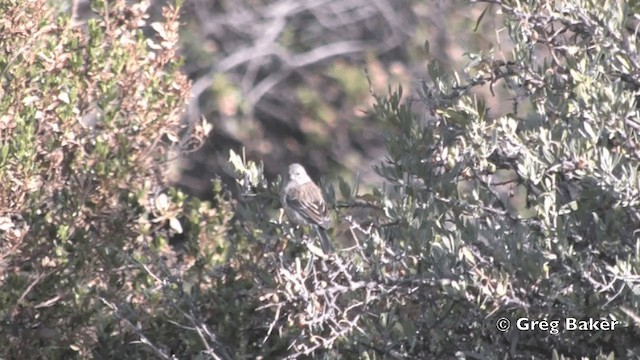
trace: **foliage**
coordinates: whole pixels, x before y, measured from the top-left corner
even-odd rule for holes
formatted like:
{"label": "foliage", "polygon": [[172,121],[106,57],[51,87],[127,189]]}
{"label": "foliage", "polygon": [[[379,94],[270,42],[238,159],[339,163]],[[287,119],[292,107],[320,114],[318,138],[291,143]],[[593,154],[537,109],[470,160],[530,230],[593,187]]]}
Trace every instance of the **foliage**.
{"label": "foliage", "polygon": [[[353,233],[356,244],[338,256],[303,269],[295,260],[285,257],[275,275],[275,288],[262,297],[274,318],[267,336],[288,338],[290,357],[351,354],[355,357],[442,358],[615,358],[638,358],[638,310],[640,303],[640,268],[638,144],[639,115],[637,101],[639,87],[634,11],[625,4],[610,2],[603,7],[579,0],[556,3],[492,1],[485,11],[500,9],[514,46],[512,54],[468,54],[471,60],[462,76],[449,76],[436,60],[429,65],[430,80],[422,82],[420,100],[426,110],[417,115],[409,104],[402,103],[402,88],[386,97],[376,97],[375,114],[396,130],[387,140],[389,159],[375,169],[389,184],[385,191],[357,198],[345,183],[341,188],[344,199],[337,202],[341,217]],[[504,317],[515,327],[517,319],[559,321],[557,335],[549,327],[528,332],[515,329],[502,333],[495,328]],[[572,331],[564,325],[567,318],[618,321],[615,331]],[[512,113],[494,114],[474,92],[483,86],[512,104]],[[368,208],[365,218],[355,216],[359,208]]]}
{"label": "foliage", "polygon": [[[163,189],[167,186],[166,170],[170,160],[192,136],[181,123],[182,105],[189,91],[188,80],[178,72],[180,64],[176,56],[178,8],[170,7],[164,10],[165,21],[147,25],[156,32],[155,40],[142,37],[142,26],[147,27],[145,4],[127,6],[124,1],[94,3],[95,12],[102,17],[73,25],[67,16],[54,16],[43,1],[5,1],[0,4],[0,72],[1,76],[0,119],[0,279],[2,290],[0,298],[0,349],[7,358],[130,357],[142,357],[147,350],[138,346],[120,347],[138,338],[136,332],[156,326],[155,314],[161,314],[166,306],[156,290],[152,277],[142,271],[152,255],[166,247],[166,240],[179,229],[176,216],[187,209],[170,200]],[[121,312],[127,313],[127,323],[120,320]]]}
{"label": "foliage", "polygon": [[[175,53],[179,6],[164,9],[165,21],[147,24],[144,3],[128,6],[122,1],[93,3],[98,17],[81,26],[47,11],[44,0],[0,2],[0,237],[0,350],[5,358],[393,358],[439,359],[462,358],[638,358],[639,261],[638,94],[640,87],[633,4],[608,2],[600,7],[587,2],[489,1],[477,24],[500,12],[513,45],[512,53],[468,53],[470,61],[462,74],[452,73],[436,60],[429,64],[430,79],[421,82],[418,107],[404,100],[401,87],[385,96],[376,96],[373,114],[390,129],[387,138],[388,159],[374,169],[387,181],[385,186],[363,194],[358,184],[324,185],[327,201],[335,208],[334,240],[341,250],[329,256],[319,253],[308,230],[293,228],[277,214],[279,181],[267,181],[263,167],[231,151],[228,171],[236,176],[238,188],[233,193],[215,178],[211,200],[194,199],[169,186],[166,175],[172,159],[200,140],[202,130],[186,128],[180,120],[189,88]],[[616,331],[527,331],[495,329],[499,319],[563,320],[567,318],[620,320]],[[503,115],[488,108],[480,90],[487,89],[502,102],[510,102],[512,111]],[[219,76],[216,91],[224,92],[232,82]],[[299,94],[315,105],[315,91]],[[342,83],[344,87],[371,88],[365,84]],[[143,31],[153,30],[155,39],[144,38]]]}

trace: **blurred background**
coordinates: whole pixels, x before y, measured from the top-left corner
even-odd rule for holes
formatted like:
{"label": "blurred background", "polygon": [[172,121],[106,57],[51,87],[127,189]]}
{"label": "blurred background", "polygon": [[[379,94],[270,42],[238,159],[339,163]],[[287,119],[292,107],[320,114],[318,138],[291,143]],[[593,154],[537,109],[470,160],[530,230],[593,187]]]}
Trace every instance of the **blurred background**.
{"label": "blurred background", "polygon": [[[211,194],[211,179],[217,177],[229,182],[232,178],[225,168],[230,148],[240,154],[244,147],[247,159],[264,163],[267,177],[273,179],[292,162],[303,163],[313,178],[345,176],[349,180],[358,172],[364,186],[378,184],[382,181],[370,168],[385,158],[384,138],[393,135],[385,125],[370,115],[370,106],[374,100],[372,94],[387,95],[389,87],[403,86],[405,99],[417,98],[415,91],[421,81],[428,81],[427,65],[436,61],[445,72],[461,71],[470,61],[461,50],[489,51],[499,35],[495,31],[497,19],[483,19],[476,30],[477,22],[486,5],[478,6],[461,1],[437,0],[285,0],[272,1],[251,0],[186,0],[183,7],[181,36],[184,71],[192,81],[192,98],[185,116],[190,123],[204,121],[213,127],[203,147],[181,158],[173,180],[189,193],[206,198]],[[59,1],[60,10],[75,13],[78,21],[92,15],[88,0]],[[149,2],[152,23],[161,18],[161,8],[167,1]],[[489,96],[487,100],[491,109],[500,109]]]}

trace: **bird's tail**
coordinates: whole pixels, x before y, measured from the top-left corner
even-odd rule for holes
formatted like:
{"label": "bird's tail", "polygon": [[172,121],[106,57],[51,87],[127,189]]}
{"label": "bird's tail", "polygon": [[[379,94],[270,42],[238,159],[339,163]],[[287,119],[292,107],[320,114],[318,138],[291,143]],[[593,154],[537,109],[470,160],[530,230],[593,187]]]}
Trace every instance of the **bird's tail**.
{"label": "bird's tail", "polygon": [[333,253],[333,247],[330,240],[329,235],[326,230],[316,226],[316,229],[320,239],[322,251],[326,255]]}

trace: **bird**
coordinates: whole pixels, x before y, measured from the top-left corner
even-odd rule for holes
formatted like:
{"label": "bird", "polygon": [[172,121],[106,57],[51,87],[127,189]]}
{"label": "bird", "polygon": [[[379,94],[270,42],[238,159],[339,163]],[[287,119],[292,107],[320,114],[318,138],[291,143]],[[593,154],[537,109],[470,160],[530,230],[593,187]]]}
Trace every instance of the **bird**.
{"label": "bird", "polygon": [[280,196],[282,205],[290,221],[299,225],[312,225],[316,230],[320,239],[321,247],[324,254],[329,255],[333,250],[327,231],[331,223],[330,212],[327,206],[321,190],[308,175],[304,167],[296,162],[288,166],[288,172],[281,190]]}

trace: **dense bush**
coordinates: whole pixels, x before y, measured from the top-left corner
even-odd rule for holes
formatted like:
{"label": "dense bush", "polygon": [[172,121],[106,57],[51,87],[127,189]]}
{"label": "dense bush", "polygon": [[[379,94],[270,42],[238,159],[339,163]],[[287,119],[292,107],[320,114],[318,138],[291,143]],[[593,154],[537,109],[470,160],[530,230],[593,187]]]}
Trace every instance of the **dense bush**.
{"label": "dense bush", "polygon": [[[180,120],[190,85],[180,73],[176,49],[179,6],[164,9],[165,21],[148,24],[143,5],[95,1],[96,19],[71,26],[68,18],[52,16],[44,1],[7,1],[0,3],[0,141],[0,351],[5,358],[353,358],[486,359],[509,358],[639,358],[640,263],[638,150],[640,67],[636,47],[637,9],[623,3],[600,6],[577,0],[555,3],[491,1],[478,20],[478,28],[487,29],[483,21],[500,12],[513,45],[512,53],[467,54],[471,60],[462,74],[454,74],[435,60],[429,66],[429,78],[419,83],[420,98],[412,104],[397,90],[376,98],[372,113],[391,129],[387,139],[388,159],[375,168],[387,185],[365,194],[358,183],[323,186],[336,217],[333,235],[340,248],[336,256],[324,257],[278,214],[278,181],[266,181],[263,167],[231,152],[229,169],[238,176],[236,196],[214,179],[212,200],[190,198],[168,185],[170,161],[200,141],[199,126],[185,127]],[[541,331],[497,331],[496,320],[505,317],[515,326],[516,319],[549,320],[600,318],[622,322],[614,331]],[[502,102],[511,102],[512,111],[503,115],[487,107],[478,90],[487,89]],[[156,38],[146,40],[141,30],[151,30]]]}
{"label": "dense bush", "polygon": [[[152,277],[142,271],[150,256],[162,250],[177,224],[176,216],[183,211],[165,195],[168,163],[192,138],[181,123],[182,105],[188,94],[188,80],[178,72],[180,64],[175,55],[178,23],[178,8],[166,8],[164,23],[145,24],[146,10],[142,5],[127,6],[124,1],[94,3],[96,12],[102,16],[82,24],[71,25],[68,16],[55,17],[43,1],[3,1],[0,5],[0,72],[1,76],[0,119],[0,281],[2,288],[0,299],[0,350],[8,358],[67,358],[75,354],[80,357],[141,357],[141,347],[121,348],[138,337],[137,332],[163,336],[152,328],[161,326],[153,317],[163,310]],[[156,39],[144,39],[141,29],[148,24],[156,33]]]}
{"label": "dense bush", "polygon": [[[290,356],[316,354],[325,347],[334,356],[421,358],[516,358],[603,357],[638,358],[640,350],[637,309],[639,305],[639,241],[638,114],[639,66],[636,46],[634,10],[624,5],[597,6],[584,2],[563,2],[555,5],[504,1],[487,7],[485,11],[501,10],[513,47],[512,54],[468,54],[471,60],[462,75],[452,76],[436,60],[429,65],[429,78],[420,85],[421,112],[402,102],[401,91],[378,98],[373,112],[396,130],[387,140],[389,158],[375,170],[387,180],[386,190],[358,198],[345,184],[341,184],[340,216],[355,236],[356,244],[330,262],[329,271],[303,271],[294,260],[281,262],[264,307],[274,313],[268,336],[287,339]],[[517,319],[559,321],[557,335],[550,330],[498,332],[496,323],[504,316],[515,328]],[[615,331],[570,331],[564,324],[566,318],[618,321]],[[489,109],[475,91],[488,86],[493,95],[511,103],[512,112],[502,115]]]}

